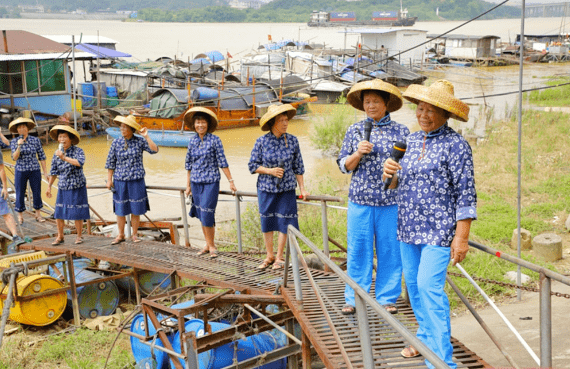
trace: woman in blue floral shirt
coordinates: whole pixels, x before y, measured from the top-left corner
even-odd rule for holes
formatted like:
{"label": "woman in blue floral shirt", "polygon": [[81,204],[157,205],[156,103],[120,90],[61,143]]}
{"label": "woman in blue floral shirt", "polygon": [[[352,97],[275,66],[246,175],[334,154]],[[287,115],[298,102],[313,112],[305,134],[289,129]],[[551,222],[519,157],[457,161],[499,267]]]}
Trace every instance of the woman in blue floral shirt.
{"label": "woman in blue floral shirt", "polygon": [[[301,195],[304,201],[309,194],[305,189],[303,177],[304,167],[298,140],[295,136],[286,133],[289,121],[296,115],[296,109],[288,103],[283,105],[271,105],[260,120],[261,130],[270,132],[258,138],[252,151],[248,166],[252,174],[259,174],[257,182],[258,201],[261,220],[261,224],[267,256],[258,269],[265,269],[274,263],[273,269],[284,269],[283,253],[286,240],[287,228],[289,224],[298,227],[297,207],[295,189],[298,183]],[[277,253],[275,257],[273,247],[273,231],[279,231]]]}
{"label": "woman in blue floral shirt", "polygon": [[86,184],[86,179],[83,172],[83,166],[85,162],[84,150],[76,146],[80,140],[80,135],[76,130],[68,126],[62,125],[55,125],[50,132],[50,136],[54,141],[58,141],[60,145],[59,149],[55,151],[52,161],[48,188],[45,195],[49,198],[52,198],[51,186],[59,175],[58,192],[56,200],[54,217],[57,223],[58,233],[57,237],[52,245],[58,245],[64,243],[64,220],[74,220],[77,234],[75,244],[83,243],[82,236],[83,221],[90,218]]}
{"label": "woman in blue floral shirt", "polygon": [[[402,96],[417,105],[416,115],[421,131],[412,133],[407,139],[407,150],[400,164],[388,159],[384,166],[384,177],[393,177],[392,187],[398,187],[398,238],[400,242],[404,274],[412,307],[419,325],[417,337],[452,368],[457,368],[452,359],[453,348],[450,342],[450,328],[449,303],[444,290],[447,269],[450,259],[455,263],[463,261],[468,251],[468,241],[471,223],[476,217],[476,195],[472,151],[466,140],[447,125],[447,119],[453,118],[464,122],[468,121],[469,107],[454,96],[454,86],[446,80],[438,80],[430,86],[411,85]],[[407,346],[401,353],[404,357],[417,357],[420,353],[412,346]],[[428,367],[433,368],[432,364],[426,361]]]}
{"label": "woman in blue floral shirt", "polygon": [[33,208],[35,209],[36,219],[39,223],[46,220],[40,215],[40,210],[43,206],[41,195],[41,187],[42,173],[40,170],[40,166],[43,171],[46,181],[47,177],[46,156],[39,138],[29,135],[29,131],[35,127],[35,123],[30,118],[18,118],[10,123],[9,127],[9,131],[19,136],[11,140],[11,145],[12,158],[16,161],[15,170],[15,186],[16,196],[15,211],[18,212],[18,220],[20,224],[24,222],[22,213],[26,210],[24,198],[28,181],[32,190],[33,200]]}
{"label": "woman in blue floral shirt", "polygon": [[217,258],[217,250],[214,243],[215,231],[215,211],[218,201],[220,178],[220,167],[229,181],[231,191],[235,193],[237,189],[232,178],[220,138],[212,134],[219,124],[216,116],[209,108],[195,107],[188,110],[184,116],[184,121],[197,134],[189,140],[188,149],[185,161],[185,168],[187,172],[187,188],[185,192],[186,196],[192,194],[194,211],[190,211],[190,216],[200,219],[207,246],[197,255],[210,254],[210,258]]}
{"label": "woman in blue floral shirt", "polygon": [[[113,208],[116,215],[119,234],[111,243],[117,244],[125,241],[124,229],[127,215],[131,214],[131,224],[133,231],[132,241],[136,243],[141,241],[137,236],[141,215],[145,214],[150,208],[144,179],[145,173],[143,165],[143,154],[144,150],[155,155],[158,151],[158,147],[149,136],[147,128],[139,126],[134,116],[130,115],[126,117],[118,116],[113,121],[120,125],[121,137],[113,140],[109,151],[105,168],[108,169],[107,187],[113,191]],[[134,136],[137,131],[142,137]]]}
{"label": "woman in blue floral shirt", "polygon": [[[372,281],[374,253],[377,259],[375,290],[376,300],[391,313],[397,313],[396,302],[401,293],[401,282],[402,270],[399,243],[397,239],[397,216],[396,191],[383,189],[383,184],[380,180],[383,162],[388,158],[396,141],[404,142],[409,132],[407,127],[392,120],[390,114],[402,107],[402,99],[399,90],[391,84],[376,79],[355,84],[347,96],[348,102],[356,109],[365,111],[367,118],[350,126],[347,130],[337,162],[341,171],[352,176],[349,192],[349,200],[347,216],[347,274],[366,291],[370,292]],[[354,290],[348,284],[345,289],[345,305],[342,310],[343,315],[353,314],[355,310]],[[364,136],[364,131],[367,124],[372,126],[369,141]]]}

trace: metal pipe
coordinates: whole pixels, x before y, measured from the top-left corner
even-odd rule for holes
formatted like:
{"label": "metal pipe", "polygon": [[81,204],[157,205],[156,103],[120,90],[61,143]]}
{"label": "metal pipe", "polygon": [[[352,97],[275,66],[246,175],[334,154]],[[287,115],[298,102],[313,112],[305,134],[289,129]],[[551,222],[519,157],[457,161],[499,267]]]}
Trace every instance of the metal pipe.
{"label": "metal pipe", "polygon": [[490,329],[475,309],[449,276],[447,276],[446,279],[449,285],[450,285],[457,295],[472,314],[473,316],[481,326],[482,328],[487,334],[492,341],[507,360],[514,368],[518,369],[520,368],[513,359],[510,354],[507,353],[499,342],[498,339]]}
{"label": "metal pipe", "polygon": [[180,191],[181,207],[183,216],[184,234],[186,247],[190,247],[189,231],[187,215],[186,210],[185,195],[184,193],[181,189]]}
{"label": "metal pipe", "polygon": [[552,342],[551,319],[551,280],[541,272],[540,279],[540,366],[546,368],[552,368]]}
{"label": "metal pipe", "polygon": [[369,329],[369,325],[367,313],[367,309],[365,304],[361,297],[355,294],[355,306],[357,317],[359,334],[361,346],[361,350],[363,357],[364,368],[374,368],[374,360]]}
{"label": "metal pipe", "polygon": [[538,357],[510,322],[498,308],[492,300],[488,296],[472,278],[458,262],[456,265],[455,265],[477,290],[485,299],[498,314],[505,323],[513,333],[519,341],[539,366],[540,366],[540,361]]}
{"label": "metal pipe", "polygon": [[[6,60],[6,69],[8,76],[9,87],[10,101],[10,113],[13,113],[15,109],[13,90],[12,77],[10,67],[10,62]],[[7,35],[6,30],[3,30],[4,50],[6,54],[9,54],[8,50]]]}
{"label": "metal pipe", "polygon": [[126,224],[127,228],[126,233],[126,237],[129,238],[131,237],[131,217],[132,216],[128,215],[126,217]]}
{"label": "metal pipe", "polygon": [[[291,249],[291,254],[294,282],[296,299],[302,303],[303,299],[301,281],[300,271],[299,266],[299,256],[298,252],[297,247],[292,247],[291,244],[296,245],[296,239],[292,236],[290,236],[288,245]],[[288,266],[286,263],[284,269],[286,273]]]}
{"label": "metal pipe", "polygon": [[298,344],[302,346],[302,342],[298,339],[292,334],[282,328],[257,310],[249,305],[250,304],[244,304],[244,306],[275,328],[292,340]]}
{"label": "metal pipe", "polygon": [[327,210],[326,201],[322,200],[321,200],[321,210],[322,228],[323,250],[325,255],[328,257],[330,256],[329,251],[329,245],[328,241],[329,237],[328,232],[328,223]]}
{"label": "metal pipe", "polygon": [[74,124],[74,129],[77,130],[77,117],[76,113],[77,109],[77,96],[75,95],[76,87],[75,80],[76,82],[75,64],[75,37],[76,36],[72,35],[72,58],[73,74],[75,78],[73,78],[73,84],[71,85],[72,89],[73,102]]}
{"label": "metal pipe", "polygon": [[236,194],[235,196],[236,216],[237,235],[238,241],[238,252],[240,255],[243,251],[242,250],[242,236],[241,219],[240,198],[241,197]]}

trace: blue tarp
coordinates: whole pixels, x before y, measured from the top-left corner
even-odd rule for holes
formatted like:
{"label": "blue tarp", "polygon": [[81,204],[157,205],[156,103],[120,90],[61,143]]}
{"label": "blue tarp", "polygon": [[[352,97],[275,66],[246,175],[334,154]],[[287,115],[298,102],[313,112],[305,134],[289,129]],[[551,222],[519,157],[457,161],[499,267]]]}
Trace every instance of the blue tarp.
{"label": "blue tarp", "polygon": [[213,50],[205,53],[208,57],[213,63],[224,60],[224,56],[218,51],[217,50]]}
{"label": "blue tarp", "polygon": [[103,59],[118,58],[127,57],[131,57],[132,55],[115,50],[95,45],[82,43],[74,46],[78,49],[90,53]]}

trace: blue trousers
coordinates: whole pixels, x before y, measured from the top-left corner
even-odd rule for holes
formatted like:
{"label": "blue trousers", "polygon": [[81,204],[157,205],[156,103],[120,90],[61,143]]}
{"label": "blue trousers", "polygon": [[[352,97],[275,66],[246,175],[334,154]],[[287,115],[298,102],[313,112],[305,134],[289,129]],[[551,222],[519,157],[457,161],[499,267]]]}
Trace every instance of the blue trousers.
{"label": "blue trousers", "polygon": [[[399,243],[397,239],[397,205],[383,206],[367,206],[349,202],[347,216],[347,274],[366,291],[370,293],[372,279],[374,251],[376,251],[377,265],[375,288],[376,300],[382,305],[395,303],[401,292],[402,267]],[[347,305],[355,306],[354,290],[347,285],[345,289],[345,301]]]}
{"label": "blue trousers", "polygon": [[15,189],[16,193],[15,212],[23,212],[26,210],[25,201],[26,187],[29,180],[33,198],[33,208],[37,210],[42,208],[43,206],[41,195],[41,170],[23,171],[15,170]]}
{"label": "blue trousers", "polygon": [[[451,335],[449,304],[448,298],[444,290],[446,279],[447,267],[450,260],[450,248],[433,245],[413,245],[401,242],[400,246],[404,275],[411,304],[419,326],[416,336],[429,348],[452,368],[456,368],[456,364],[452,360],[453,348],[450,341]],[[426,364],[430,369],[434,367],[426,359]]]}

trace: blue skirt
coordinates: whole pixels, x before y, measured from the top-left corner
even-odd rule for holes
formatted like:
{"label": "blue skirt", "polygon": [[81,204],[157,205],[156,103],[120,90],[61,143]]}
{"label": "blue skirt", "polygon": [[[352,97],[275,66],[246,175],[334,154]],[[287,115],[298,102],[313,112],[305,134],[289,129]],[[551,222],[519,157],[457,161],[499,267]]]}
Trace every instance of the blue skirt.
{"label": "blue skirt", "polygon": [[70,190],[58,190],[55,207],[54,219],[75,220],[86,220],[90,218],[89,207],[88,203],[87,190],[85,186],[79,188]]}
{"label": "blue skirt", "polygon": [[215,227],[215,210],[218,202],[219,190],[219,181],[212,183],[199,183],[191,182],[191,186],[193,203],[189,215],[199,219],[204,227]]}
{"label": "blue skirt", "polygon": [[150,208],[144,178],[143,179],[128,181],[114,181],[115,192],[113,194],[113,207],[114,213],[118,216],[125,216],[130,214],[137,215],[142,215],[151,209]]}
{"label": "blue skirt", "polygon": [[259,190],[258,191],[258,201],[261,220],[261,228],[263,233],[275,231],[278,231],[286,234],[289,223],[298,229],[298,220],[295,190],[285,191],[287,192],[271,193]]}

